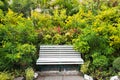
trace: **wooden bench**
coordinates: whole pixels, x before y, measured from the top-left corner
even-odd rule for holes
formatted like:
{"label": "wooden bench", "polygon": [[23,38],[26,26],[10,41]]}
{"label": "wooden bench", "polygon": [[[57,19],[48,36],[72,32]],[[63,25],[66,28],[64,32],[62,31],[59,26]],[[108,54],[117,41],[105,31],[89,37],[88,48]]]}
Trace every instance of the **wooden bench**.
{"label": "wooden bench", "polygon": [[81,57],[80,53],[74,50],[73,46],[69,45],[42,45],[40,46],[39,57],[36,62],[37,65],[67,65],[72,64],[70,65],[74,64],[78,64],[76,65],[83,64],[84,63],[83,59]]}

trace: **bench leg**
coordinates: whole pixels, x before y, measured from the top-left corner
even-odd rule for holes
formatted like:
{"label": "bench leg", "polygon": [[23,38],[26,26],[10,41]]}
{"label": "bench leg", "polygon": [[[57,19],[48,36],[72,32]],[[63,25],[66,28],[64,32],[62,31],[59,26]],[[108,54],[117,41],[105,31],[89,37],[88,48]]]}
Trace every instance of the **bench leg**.
{"label": "bench leg", "polygon": [[60,64],[59,68],[59,72],[63,71],[62,70],[62,66]]}

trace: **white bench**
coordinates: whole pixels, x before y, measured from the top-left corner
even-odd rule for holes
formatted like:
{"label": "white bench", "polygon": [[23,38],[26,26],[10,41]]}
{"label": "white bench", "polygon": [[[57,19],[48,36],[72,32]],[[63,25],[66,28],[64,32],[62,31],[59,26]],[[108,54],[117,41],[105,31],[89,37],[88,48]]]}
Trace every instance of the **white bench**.
{"label": "white bench", "polygon": [[68,64],[66,65],[73,64],[78,64],[76,65],[80,64],[83,64],[84,62],[82,58],[81,57],[80,53],[75,51],[73,47],[74,46],[68,45],[42,45],[40,46],[39,57],[36,62],[37,65],[64,65]]}

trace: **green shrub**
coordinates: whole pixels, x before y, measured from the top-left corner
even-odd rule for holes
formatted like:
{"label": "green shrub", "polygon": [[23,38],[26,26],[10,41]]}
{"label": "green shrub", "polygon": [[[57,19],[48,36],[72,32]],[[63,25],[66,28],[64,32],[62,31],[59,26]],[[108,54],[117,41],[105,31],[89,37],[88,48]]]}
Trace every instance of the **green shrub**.
{"label": "green shrub", "polygon": [[19,45],[17,48],[18,52],[19,51],[16,55],[17,59],[18,59],[18,63],[22,64],[20,65],[25,65],[30,66],[34,59],[36,55],[35,56],[36,49],[34,45],[26,44],[22,44],[24,45]]}
{"label": "green shrub", "polygon": [[118,72],[118,76],[120,77],[120,72]]}
{"label": "green shrub", "polygon": [[[85,16],[80,19],[78,16],[79,20],[76,21],[84,20],[90,22],[85,26],[84,27],[78,26],[81,27],[81,33],[78,37],[78,38],[73,41],[75,42],[74,45],[76,50],[82,52],[80,53],[84,55],[83,56],[85,61],[90,61],[90,64],[89,69],[87,73],[91,75],[92,73],[93,75],[97,74],[96,78],[100,80],[100,77],[98,76],[101,76],[101,78],[105,77],[107,73],[108,73],[108,76],[113,74],[108,72],[110,72],[112,72],[113,71],[109,71],[110,66],[112,65],[111,60],[112,62],[115,56],[119,56],[120,42],[120,28],[119,23],[120,25],[119,17],[117,16],[120,16],[119,14],[117,14],[119,9],[114,7],[107,10],[106,9],[96,12],[100,12],[97,14],[95,16],[93,12],[91,15],[93,17],[89,17],[84,14],[88,13],[82,9],[81,11],[82,17],[83,15]],[[117,68],[120,66],[116,64]],[[116,63],[120,62],[120,60],[116,62]],[[86,11],[90,12],[89,9]],[[89,18],[92,18],[90,21]],[[89,14],[90,16],[90,13],[87,14],[87,15]],[[91,5],[86,5],[89,6]],[[105,71],[104,73],[102,72]],[[104,7],[103,5],[102,7]],[[80,14],[78,15],[80,16]],[[114,12],[111,12],[112,11]],[[115,15],[116,14],[118,15]],[[116,67],[115,68],[116,70]]]}
{"label": "green shrub", "polygon": [[[11,54],[9,54],[9,53],[5,55],[7,56],[5,56],[7,60],[9,60],[10,63],[8,63],[12,65],[13,64],[20,65],[23,69],[24,68],[28,66],[30,66],[33,61],[35,57],[35,54],[36,50],[35,46],[28,44],[18,44],[15,49],[17,50],[13,52],[15,53]],[[16,67],[14,65],[12,66]]]}
{"label": "green shrub", "polygon": [[25,75],[25,71],[21,69],[20,70],[16,69],[15,69],[10,72],[13,72],[15,78],[16,77],[17,79],[17,77],[21,77]]}
{"label": "green shrub", "polygon": [[35,29],[31,20],[23,17],[22,14],[18,15],[19,14],[12,12],[14,11],[9,10],[4,17],[1,15],[0,16],[0,45],[0,71],[6,70],[10,70],[16,68],[21,67],[21,65],[26,65],[27,62],[27,65],[31,65],[29,64],[34,61],[32,60],[36,60],[35,59],[34,55],[35,57],[36,47],[34,45],[36,44],[37,40],[37,35],[35,31]]}
{"label": "green shrub", "polygon": [[85,62],[82,66],[81,64],[81,69],[79,70],[83,73],[88,73],[86,72],[90,69],[89,68],[90,61]]}
{"label": "green shrub", "polygon": [[72,44],[75,38],[78,37],[79,33],[80,32],[73,28],[69,29],[67,29],[67,30],[61,27],[54,27],[52,28],[42,28],[38,30],[40,44],[61,44],[59,45],[64,44]]}
{"label": "green shrub", "polygon": [[4,72],[0,72],[0,80],[13,80],[14,78],[10,73]]}
{"label": "green shrub", "polygon": [[103,68],[107,66],[108,64],[108,60],[106,56],[100,55],[102,56],[99,56],[93,59],[93,65],[96,67]]}
{"label": "green shrub", "polygon": [[26,76],[26,80],[33,80],[34,76],[34,73],[33,68],[28,68],[25,70]]}
{"label": "green shrub", "polygon": [[114,69],[119,70],[120,72],[120,57],[116,58],[113,62],[113,65]]}

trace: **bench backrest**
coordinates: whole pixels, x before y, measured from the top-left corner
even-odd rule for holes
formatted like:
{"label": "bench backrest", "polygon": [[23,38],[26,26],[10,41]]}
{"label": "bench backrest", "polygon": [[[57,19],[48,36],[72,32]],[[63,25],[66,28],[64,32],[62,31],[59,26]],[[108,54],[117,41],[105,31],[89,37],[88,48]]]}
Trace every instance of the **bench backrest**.
{"label": "bench backrest", "polygon": [[80,53],[75,51],[72,46],[66,46],[68,45],[64,46],[40,46],[40,52],[39,56],[44,58],[44,57],[48,58],[46,57],[53,58],[58,58],[60,57],[65,58],[69,58],[67,57],[72,58],[70,57],[74,58],[73,57],[75,58],[79,58],[80,57]]}

